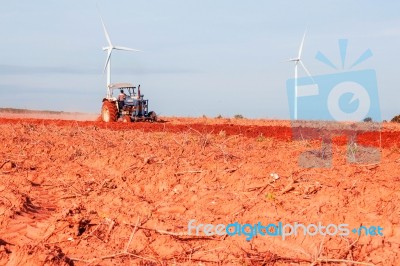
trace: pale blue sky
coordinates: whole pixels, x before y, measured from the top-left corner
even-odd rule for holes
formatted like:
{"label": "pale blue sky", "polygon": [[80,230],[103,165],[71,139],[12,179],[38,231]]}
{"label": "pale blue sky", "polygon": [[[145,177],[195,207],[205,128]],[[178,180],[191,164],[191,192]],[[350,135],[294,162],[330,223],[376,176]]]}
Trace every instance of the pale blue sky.
{"label": "pale blue sky", "polygon": [[[289,110],[286,92],[286,79],[293,78],[294,65],[284,61],[296,55],[304,30],[308,26],[302,61],[313,75],[338,73],[315,59],[316,52],[321,51],[336,63],[340,62],[337,40],[341,38],[349,39],[348,54],[349,63],[370,47],[374,56],[353,70],[376,69],[383,120],[400,113],[399,100],[400,96],[398,63],[400,59],[400,1],[351,1],[347,0],[323,1],[285,1],[185,0],[127,0],[105,1],[98,0],[98,4],[112,40],[114,44],[139,49],[144,52],[137,53],[114,51],[112,58],[113,81],[141,84],[142,92],[150,101],[150,108],[161,115],[176,116],[231,116],[238,114],[254,118],[289,118]],[[99,113],[102,98],[105,94],[106,77],[102,73],[106,55],[102,48],[106,43],[95,1],[61,0],[28,0],[8,1],[0,0],[0,107],[9,107]],[[299,76],[307,75],[300,70]]]}

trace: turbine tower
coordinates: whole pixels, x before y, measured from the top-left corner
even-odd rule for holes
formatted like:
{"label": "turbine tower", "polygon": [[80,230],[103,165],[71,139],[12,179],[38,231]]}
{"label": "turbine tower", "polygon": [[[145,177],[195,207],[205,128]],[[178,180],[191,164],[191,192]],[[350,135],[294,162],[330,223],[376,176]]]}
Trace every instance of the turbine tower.
{"label": "turbine tower", "polygon": [[291,62],[295,62],[294,87],[294,120],[297,120],[298,116],[297,104],[298,98],[298,86],[297,82],[298,76],[298,65],[299,63],[308,75],[312,80],[312,77],[310,73],[302,62],[301,57],[302,52],[305,38],[306,34],[306,32],[305,30],[299,49],[298,54],[296,58],[292,58],[287,61]]}
{"label": "turbine tower", "polygon": [[107,51],[107,56],[103,72],[103,74],[107,68],[107,98],[111,97],[109,87],[111,83],[111,55],[113,50],[134,51],[138,52],[140,50],[124,47],[118,46],[114,46],[112,43],[110,38],[103,20],[101,14],[100,16],[105,36],[109,45],[103,48],[104,51]]}

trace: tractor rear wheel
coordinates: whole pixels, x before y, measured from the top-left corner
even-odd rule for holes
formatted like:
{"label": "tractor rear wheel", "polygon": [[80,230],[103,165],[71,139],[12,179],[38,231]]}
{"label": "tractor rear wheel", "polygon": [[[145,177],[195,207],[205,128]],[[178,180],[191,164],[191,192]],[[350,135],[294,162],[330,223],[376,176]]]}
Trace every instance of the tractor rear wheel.
{"label": "tractor rear wheel", "polygon": [[124,115],[122,121],[122,122],[127,123],[131,122],[131,117],[127,115]]}
{"label": "tractor rear wheel", "polygon": [[150,121],[155,122],[157,121],[157,116],[155,112],[154,111],[150,111],[149,114]]}
{"label": "tractor rear wheel", "polygon": [[108,101],[104,101],[102,107],[101,115],[102,121],[107,122],[113,122],[117,121],[117,117],[118,113],[117,107],[115,103]]}

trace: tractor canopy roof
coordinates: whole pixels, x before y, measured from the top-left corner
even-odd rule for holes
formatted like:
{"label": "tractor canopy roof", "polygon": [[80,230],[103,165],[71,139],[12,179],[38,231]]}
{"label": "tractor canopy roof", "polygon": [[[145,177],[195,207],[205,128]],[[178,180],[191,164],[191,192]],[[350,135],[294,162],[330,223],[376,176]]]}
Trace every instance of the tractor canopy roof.
{"label": "tractor canopy roof", "polygon": [[110,83],[109,88],[113,90],[117,89],[132,88],[136,87],[129,83],[114,83],[116,84],[111,84]]}

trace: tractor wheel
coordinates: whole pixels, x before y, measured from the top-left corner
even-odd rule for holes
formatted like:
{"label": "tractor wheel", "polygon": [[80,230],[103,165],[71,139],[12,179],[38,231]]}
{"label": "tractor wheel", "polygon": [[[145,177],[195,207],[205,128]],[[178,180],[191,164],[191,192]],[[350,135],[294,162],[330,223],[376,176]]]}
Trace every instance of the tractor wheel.
{"label": "tractor wheel", "polygon": [[157,116],[155,112],[154,111],[150,111],[149,114],[150,121],[155,122],[157,121]]}
{"label": "tractor wheel", "polygon": [[115,103],[108,101],[104,101],[102,107],[101,118],[102,116],[102,121],[107,122],[113,122],[117,121],[117,117],[118,111],[116,106]]}
{"label": "tractor wheel", "polygon": [[124,115],[122,121],[122,122],[127,123],[131,122],[131,117],[127,115]]}

